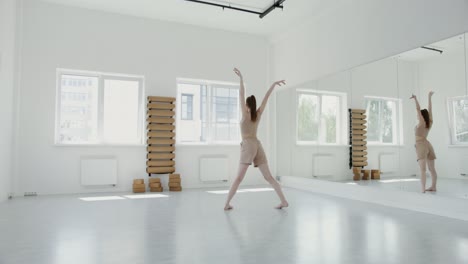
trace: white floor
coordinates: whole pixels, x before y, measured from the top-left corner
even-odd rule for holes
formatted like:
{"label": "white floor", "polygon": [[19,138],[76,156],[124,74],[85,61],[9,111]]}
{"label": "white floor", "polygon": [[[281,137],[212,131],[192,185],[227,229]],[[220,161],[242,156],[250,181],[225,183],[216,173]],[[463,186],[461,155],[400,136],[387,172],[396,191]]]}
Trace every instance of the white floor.
{"label": "white floor", "polygon": [[0,204],[0,264],[26,263],[43,264],[144,263],[217,263],[322,263],[352,264],[379,263],[422,263],[468,263],[468,222],[321,195],[286,188],[285,192],[292,206],[284,211],[271,208],[278,202],[273,191],[239,193],[233,203],[235,210],[228,212],[222,210],[225,194],[208,193],[204,190],[185,190],[181,193],[163,193],[170,197],[131,199],[120,196],[120,200],[98,201],[85,201],[77,199],[84,196],[58,196],[19,198]]}
{"label": "white floor", "polygon": [[[343,183],[351,184],[355,184],[363,186],[367,186],[379,188],[390,189],[412,192],[421,192],[421,186],[420,179],[415,177],[409,177],[405,178],[393,178],[377,180],[347,181]],[[468,179],[455,179],[439,178],[437,182],[437,192],[426,192],[427,195],[432,195],[446,197],[459,198],[468,199]],[[429,187],[431,183],[431,179],[432,178],[428,177],[426,185]]]}

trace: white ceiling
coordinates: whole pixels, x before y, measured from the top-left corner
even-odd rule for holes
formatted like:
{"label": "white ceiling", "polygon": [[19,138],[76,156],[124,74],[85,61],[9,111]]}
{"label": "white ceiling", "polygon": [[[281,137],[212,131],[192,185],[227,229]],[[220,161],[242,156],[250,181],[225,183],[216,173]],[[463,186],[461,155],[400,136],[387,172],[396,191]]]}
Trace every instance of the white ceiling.
{"label": "white ceiling", "polygon": [[419,48],[405,52],[396,56],[402,60],[415,62],[422,61],[439,58],[442,56],[450,55],[456,53],[463,53],[464,45],[464,34],[456,36],[432,44],[426,45],[424,47],[434,48],[443,51],[442,55],[438,52],[425,49]]}
{"label": "white ceiling", "polygon": [[[162,20],[207,27],[267,36],[271,36],[295,25],[299,24],[304,20],[313,18],[337,6],[347,0],[287,0],[283,3],[284,9],[276,9],[261,20],[257,15],[227,9],[223,10],[222,8],[195,3],[182,0],[43,0],[43,1],[66,5],[135,16]],[[203,0],[205,1],[212,2],[260,11],[263,11],[273,4],[273,0],[227,0],[223,1],[213,0]]]}

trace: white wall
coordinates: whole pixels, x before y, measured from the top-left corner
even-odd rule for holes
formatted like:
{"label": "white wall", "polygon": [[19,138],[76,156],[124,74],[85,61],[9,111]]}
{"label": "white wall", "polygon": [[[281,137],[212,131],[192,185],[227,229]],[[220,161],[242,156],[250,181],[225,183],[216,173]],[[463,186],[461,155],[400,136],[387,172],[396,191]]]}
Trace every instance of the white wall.
{"label": "white wall", "polygon": [[464,0],[354,0],[340,6],[317,18],[306,21],[299,26],[285,32],[278,33],[272,40],[274,72],[273,78],[286,79],[291,87],[323,76],[387,57],[464,32],[468,30],[468,1]]}
{"label": "white wall", "polygon": [[0,0],[0,125],[0,202],[5,200],[11,190],[12,165],[13,120],[14,115],[13,108],[14,83],[15,71],[15,37],[16,15],[16,0]]}
{"label": "white wall", "polygon": [[[65,68],[144,75],[146,79],[146,95],[176,96],[176,77],[226,81],[238,81],[232,70],[235,65],[242,70],[251,93],[261,97],[266,90],[267,66],[267,40],[259,37],[185,25],[131,17],[76,8],[71,8],[29,0],[24,1],[23,25],[20,31],[23,47],[21,51],[21,94],[19,120],[18,171],[16,189],[17,193],[33,191],[41,194],[131,190],[131,179],[145,177],[146,147],[57,147],[53,145],[54,133],[55,97],[55,68]],[[181,173],[183,187],[214,186],[199,182],[198,158],[203,155],[221,154],[230,157],[230,179],[234,177],[237,169],[239,146],[207,147],[178,146],[176,153],[177,172]],[[79,160],[82,155],[115,155],[118,159],[118,186],[114,188],[87,189],[80,186],[79,169]],[[259,171],[251,169],[246,177],[245,184],[264,183]],[[266,127],[266,119],[259,129],[259,139],[267,138]],[[217,185],[227,186],[228,182]]]}

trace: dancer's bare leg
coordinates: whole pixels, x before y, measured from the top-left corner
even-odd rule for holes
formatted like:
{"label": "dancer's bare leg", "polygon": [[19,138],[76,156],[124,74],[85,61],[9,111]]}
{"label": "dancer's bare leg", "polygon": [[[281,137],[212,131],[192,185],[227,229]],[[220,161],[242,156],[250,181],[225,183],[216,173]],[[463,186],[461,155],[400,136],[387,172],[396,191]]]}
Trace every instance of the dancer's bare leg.
{"label": "dancer's bare leg", "polygon": [[420,159],[418,162],[418,163],[420,167],[421,178],[422,192],[425,193],[426,189],[426,159]]}
{"label": "dancer's bare leg", "polygon": [[225,210],[230,210],[234,208],[230,205],[230,202],[235,194],[240,184],[244,178],[247,170],[249,166],[249,164],[241,164],[243,163],[239,164],[238,172],[236,178],[232,184],[230,189],[229,192],[224,209]]}
{"label": "dancer's bare leg", "polygon": [[281,204],[280,204],[274,208],[281,209],[284,207],[288,207],[288,203],[283,193],[280,185],[279,184],[272,176],[267,163],[265,163],[261,165],[260,164],[259,168],[266,181],[268,181],[272,186],[281,200]]}
{"label": "dancer's bare leg", "polygon": [[435,160],[428,160],[427,162],[429,170],[431,174],[431,182],[432,180],[431,187],[427,189],[425,190],[427,191],[434,191],[434,192],[438,189],[436,188],[437,182],[437,173],[435,167]]}

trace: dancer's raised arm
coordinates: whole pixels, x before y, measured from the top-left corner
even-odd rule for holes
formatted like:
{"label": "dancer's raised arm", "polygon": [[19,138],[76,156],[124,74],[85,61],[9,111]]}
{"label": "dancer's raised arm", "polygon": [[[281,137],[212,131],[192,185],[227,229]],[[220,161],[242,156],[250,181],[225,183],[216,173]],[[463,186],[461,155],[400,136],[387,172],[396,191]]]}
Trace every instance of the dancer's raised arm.
{"label": "dancer's raised arm", "polygon": [[430,121],[431,123],[433,122],[432,111],[432,95],[435,93],[432,91],[430,91],[428,95],[428,109]]}
{"label": "dancer's raised arm", "polygon": [[239,76],[240,80],[240,84],[239,99],[240,106],[242,110],[242,115],[244,115],[247,111],[247,109],[245,97],[245,89],[244,84],[243,77],[240,71],[236,68],[235,67],[233,71]]}
{"label": "dancer's raised arm", "polygon": [[421,110],[419,102],[416,96],[417,95],[412,94],[412,97],[411,95],[410,99],[414,99],[415,101],[417,113],[419,124],[420,125],[425,123],[424,119],[421,113]]}
{"label": "dancer's raised arm", "polygon": [[261,105],[258,109],[257,112],[261,114],[264,110],[268,101],[269,98],[271,94],[276,86],[281,86],[286,84],[284,79],[280,81],[277,81],[273,83],[267,92],[263,100]]}

